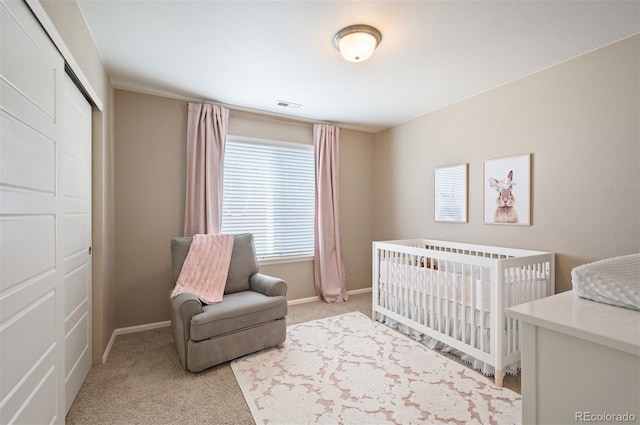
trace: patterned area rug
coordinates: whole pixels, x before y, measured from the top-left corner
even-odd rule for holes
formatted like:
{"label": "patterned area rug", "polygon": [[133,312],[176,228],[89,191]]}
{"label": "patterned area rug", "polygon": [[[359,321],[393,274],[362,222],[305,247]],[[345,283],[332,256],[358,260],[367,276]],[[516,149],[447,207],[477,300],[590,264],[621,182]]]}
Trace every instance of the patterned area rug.
{"label": "patterned area rug", "polygon": [[486,378],[469,369],[430,350],[413,340],[379,323],[373,321],[361,313],[355,312],[288,327],[287,340],[283,346],[262,351],[231,362],[231,366],[257,424],[408,424],[415,423],[494,424],[521,423],[521,396],[510,390],[496,387]]}

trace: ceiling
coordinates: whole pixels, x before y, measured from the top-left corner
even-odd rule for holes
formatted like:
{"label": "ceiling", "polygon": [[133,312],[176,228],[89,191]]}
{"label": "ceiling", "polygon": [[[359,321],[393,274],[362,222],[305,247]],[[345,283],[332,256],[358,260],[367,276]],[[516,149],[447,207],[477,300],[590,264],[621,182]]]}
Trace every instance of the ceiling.
{"label": "ceiling", "polygon": [[[310,120],[335,123],[344,127],[376,132],[501,85],[640,32],[640,2],[636,1],[340,1],[213,0],[205,1],[141,1],[77,0],[95,40],[113,84],[117,88],[184,99],[194,99],[218,103],[237,109],[287,115]],[[344,61],[332,43],[333,34],[352,24],[369,24],[380,30],[383,38],[373,57],[361,64]],[[304,105],[299,110],[276,106],[280,100]]]}

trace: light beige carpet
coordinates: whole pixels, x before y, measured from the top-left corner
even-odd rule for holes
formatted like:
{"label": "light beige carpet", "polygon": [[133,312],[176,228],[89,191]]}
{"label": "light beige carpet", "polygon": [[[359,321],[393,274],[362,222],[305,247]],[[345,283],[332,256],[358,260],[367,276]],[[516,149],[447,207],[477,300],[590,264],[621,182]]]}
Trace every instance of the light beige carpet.
{"label": "light beige carpet", "polygon": [[[66,425],[127,425],[144,424],[157,425],[166,424],[199,425],[207,424],[252,425],[254,421],[229,364],[225,363],[196,374],[184,371],[179,361],[169,327],[121,335],[116,338],[106,363],[92,367],[66,417]],[[354,311],[359,311],[371,315],[371,293],[349,296],[349,302],[330,304],[320,301],[290,306],[286,324],[293,324]]]}
{"label": "light beige carpet", "polygon": [[495,387],[490,380],[455,362],[439,355],[413,340],[371,320],[359,312],[355,312],[291,326],[288,329],[286,342],[281,346],[259,352],[233,361],[231,366],[257,424],[395,424],[418,423],[512,424],[521,422],[521,396],[508,389]]}
{"label": "light beige carpet", "polygon": [[[170,329],[167,327],[136,333],[117,336],[106,364],[93,366],[66,418],[66,423],[86,425],[99,424],[111,425],[148,424],[174,424],[189,425],[218,424],[254,424],[253,418],[228,362],[197,374],[185,372],[178,359]],[[296,324],[355,311],[371,316],[371,293],[350,296],[348,302],[333,304],[318,301],[290,306],[287,321],[288,325]],[[505,385],[517,391],[520,387],[520,377],[505,376]]]}

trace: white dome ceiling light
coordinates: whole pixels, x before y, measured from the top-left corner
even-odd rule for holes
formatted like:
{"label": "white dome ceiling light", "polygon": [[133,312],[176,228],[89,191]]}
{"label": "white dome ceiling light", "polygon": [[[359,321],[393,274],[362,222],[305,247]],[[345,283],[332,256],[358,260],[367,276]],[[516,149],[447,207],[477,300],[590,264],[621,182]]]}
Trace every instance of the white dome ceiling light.
{"label": "white dome ceiling light", "polygon": [[362,62],[368,59],[372,54],[381,41],[382,37],[381,33],[376,29],[367,25],[353,25],[342,29],[334,36],[333,41],[334,46],[339,50],[344,59],[351,62]]}

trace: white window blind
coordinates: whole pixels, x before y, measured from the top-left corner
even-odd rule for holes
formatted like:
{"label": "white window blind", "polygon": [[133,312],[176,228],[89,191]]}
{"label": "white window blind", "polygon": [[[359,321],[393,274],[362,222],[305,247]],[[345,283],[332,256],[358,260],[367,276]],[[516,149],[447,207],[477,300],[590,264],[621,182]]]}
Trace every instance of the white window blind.
{"label": "white window blind", "polygon": [[281,259],[313,255],[314,249],[314,155],[312,146],[300,144],[241,138],[228,135],[225,152],[222,233],[253,233],[257,256],[263,259],[277,258]]}

